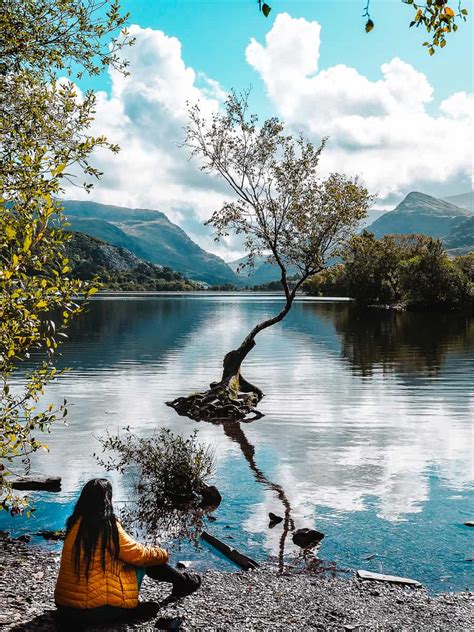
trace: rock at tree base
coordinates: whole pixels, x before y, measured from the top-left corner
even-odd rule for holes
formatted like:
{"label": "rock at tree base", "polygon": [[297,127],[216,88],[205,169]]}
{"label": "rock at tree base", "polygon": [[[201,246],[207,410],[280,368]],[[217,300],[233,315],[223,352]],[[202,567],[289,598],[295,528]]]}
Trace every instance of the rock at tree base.
{"label": "rock at tree base", "polygon": [[205,486],[203,490],[201,491],[202,499],[200,504],[201,508],[206,509],[211,508],[215,509],[219,506],[222,500],[222,497],[216,486]]}
{"label": "rock at tree base", "polygon": [[48,477],[22,476],[10,479],[10,482],[13,489],[20,490],[34,491],[39,490],[54,492],[61,491],[61,477]]}
{"label": "rock at tree base", "polygon": [[0,531],[0,542],[3,542],[7,544],[11,544],[28,543],[31,541],[31,536],[27,534],[23,534],[17,537],[12,537],[9,532],[5,531]]}
{"label": "rock at tree base", "polygon": [[357,570],[357,576],[361,579],[365,580],[378,581],[397,584],[408,585],[415,587],[421,587],[421,583],[416,580],[411,579],[402,577],[395,576],[376,573],[371,572],[363,570]]}
{"label": "rock at tree base", "polygon": [[306,528],[302,528],[295,531],[292,537],[293,543],[302,548],[311,548],[315,546],[320,543],[325,536],[320,532],[313,529]]}

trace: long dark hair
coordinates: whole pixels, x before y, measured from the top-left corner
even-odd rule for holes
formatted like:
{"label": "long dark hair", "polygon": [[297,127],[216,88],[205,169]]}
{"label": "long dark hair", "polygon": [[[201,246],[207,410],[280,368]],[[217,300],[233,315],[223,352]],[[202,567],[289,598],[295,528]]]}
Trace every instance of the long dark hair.
{"label": "long dark hair", "polygon": [[80,520],[79,526],[73,547],[73,563],[76,574],[79,578],[81,571],[81,558],[83,553],[85,562],[85,574],[88,578],[96,547],[100,545],[101,561],[102,568],[105,573],[106,561],[106,551],[109,551],[114,559],[118,559],[119,547],[119,538],[116,518],[114,513],[112,501],[112,487],[109,481],[105,479],[97,478],[86,483],[74,508],[73,512],[66,522],[66,535],[70,532],[73,526]]}

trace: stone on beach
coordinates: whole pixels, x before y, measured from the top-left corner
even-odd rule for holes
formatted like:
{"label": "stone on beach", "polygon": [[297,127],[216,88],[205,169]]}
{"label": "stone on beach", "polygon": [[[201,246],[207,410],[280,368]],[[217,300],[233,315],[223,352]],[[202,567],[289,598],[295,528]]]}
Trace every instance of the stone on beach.
{"label": "stone on beach", "polygon": [[415,587],[421,587],[421,583],[413,579],[396,576],[377,573],[372,572],[363,570],[358,570],[357,575],[360,579],[398,584],[407,585]]}

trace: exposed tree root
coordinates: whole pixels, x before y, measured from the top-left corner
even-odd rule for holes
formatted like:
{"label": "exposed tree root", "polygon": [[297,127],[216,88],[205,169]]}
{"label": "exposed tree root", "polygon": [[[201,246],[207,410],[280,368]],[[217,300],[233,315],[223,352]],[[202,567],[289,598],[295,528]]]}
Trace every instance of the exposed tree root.
{"label": "exposed tree root", "polygon": [[175,409],[178,414],[199,421],[221,422],[231,420],[249,422],[260,418],[264,415],[255,408],[263,396],[263,393],[240,376],[235,376],[221,381],[212,383],[207,391],[194,393],[186,397],[179,397],[172,401],[165,402],[167,405]]}
{"label": "exposed tree root", "polygon": [[218,423],[226,421],[238,421],[249,422],[262,418],[263,414],[255,408],[264,395],[260,389],[246,380],[241,374],[240,369],[242,362],[251,349],[256,345],[253,336],[246,338],[240,347],[227,353],[223,361],[223,373],[220,381],[211,383],[208,391],[194,393],[186,397],[180,397],[165,403],[171,407],[181,416],[186,416],[197,421],[203,420]]}

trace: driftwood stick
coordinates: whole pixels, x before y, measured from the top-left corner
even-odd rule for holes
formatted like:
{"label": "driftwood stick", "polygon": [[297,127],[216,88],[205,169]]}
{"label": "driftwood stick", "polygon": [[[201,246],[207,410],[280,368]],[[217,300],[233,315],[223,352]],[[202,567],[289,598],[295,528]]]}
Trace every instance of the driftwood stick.
{"label": "driftwood stick", "polygon": [[201,539],[208,543],[222,553],[229,559],[245,570],[249,570],[258,567],[258,563],[220,540],[214,536],[205,531],[201,535]]}

